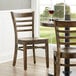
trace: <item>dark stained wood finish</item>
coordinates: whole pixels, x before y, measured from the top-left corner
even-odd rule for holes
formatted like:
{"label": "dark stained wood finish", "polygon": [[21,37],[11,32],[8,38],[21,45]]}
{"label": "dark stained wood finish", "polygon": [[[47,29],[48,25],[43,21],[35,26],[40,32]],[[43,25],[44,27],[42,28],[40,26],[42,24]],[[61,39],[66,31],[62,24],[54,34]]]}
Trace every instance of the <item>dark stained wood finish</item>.
{"label": "dark stained wood finish", "polygon": [[[13,22],[14,27],[15,39],[15,49],[13,62],[13,66],[15,66],[16,62],[17,54],[18,50],[22,50],[24,54],[23,53],[24,61],[24,70],[27,70],[27,49],[33,49],[33,55],[34,63],[36,63],[35,53],[35,49],[39,48],[44,49],[45,49],[46,61],[46,66],[48,69],[49,65],[49,56],[48,43],[48,39],[38,38],[39,37],[34,37],[34,12],[22,13],[11,12],[11,14]],[[27,37],[21,38],[18,39],[18,33],[20,33],[21,32],[30,32],[32,34],[31,37]],[[23,45],[20,47],[17,45],[19,44]],[[42,46],[36,45],[34,44],[39,44]],[[45,45],[42,45],[43,44]]]}
{"label": "dark stained wood finish", "polygon": [[[60,76],[60,66],[64,66],[68,67],[72,66],[76,66],[75,62],[74,64],[70,63],[69,64],[61,63],[61,58],[72,59],[76,58],[76,45],[75,47],[76,43],[76,21],[73,21],[67,20],[65,21],[55,21],[55,29],[56,35],[57,47],[57,51],[54,52],[54,72],[55,76]],[[67,36],[64,34],[68,33],[70,35]],[[65,30],[66,27],[70,29],[69,30]],[[66,39],[70,41],[68,42],[64,41],[67,40]],[[63,46],[63,47],[60,46],[64,45]],[[68,47],[64,47],[67,46],[68,45]]]}

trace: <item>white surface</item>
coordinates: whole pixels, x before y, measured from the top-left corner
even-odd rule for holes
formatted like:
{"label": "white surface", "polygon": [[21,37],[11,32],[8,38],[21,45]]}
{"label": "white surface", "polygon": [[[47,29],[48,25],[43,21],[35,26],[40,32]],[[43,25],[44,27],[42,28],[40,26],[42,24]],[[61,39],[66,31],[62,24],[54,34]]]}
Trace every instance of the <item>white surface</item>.
{"label": "white surface", "polygon": [[[6,56],[6,58],[9,57],[9,59],[12,54],[13,56],[14,50],[14,42],[15,44],[14,37],[14,30],[12,21],[10,11],[12,10],[8,11],[0,11],[0,60],[1,58],[5,59]],[[18,11],[14,10],[12,11],[17,11],[15,12],[20,11],[22,12],[23,11],[28,12],[29,11],[33,11],[30,9],[27,9],[23,10],[16,10]]]}
{"label": "white surface", "polygon": [[35,36],[39,36],[39,29],[40,22],[40,18],[39,14],[40,16],[39,7],[40,9],[39,5],[39,1],[41,0],[31,0],[31,10],[32,8],[35,12],[35,29],[36,33],[35,31]]}

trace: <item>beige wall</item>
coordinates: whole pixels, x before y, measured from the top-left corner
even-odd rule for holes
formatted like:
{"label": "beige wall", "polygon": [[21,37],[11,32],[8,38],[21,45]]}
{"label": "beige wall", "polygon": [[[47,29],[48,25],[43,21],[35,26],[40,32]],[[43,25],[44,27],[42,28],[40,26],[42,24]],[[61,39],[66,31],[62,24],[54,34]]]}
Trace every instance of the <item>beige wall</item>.
{"label": "beige wall", "polygon": [[20,9],[25,8],[23,9],[27,8],[30,8],[31,6],[31,0],[0,0],[0,10],[5,10],[16,9]]}

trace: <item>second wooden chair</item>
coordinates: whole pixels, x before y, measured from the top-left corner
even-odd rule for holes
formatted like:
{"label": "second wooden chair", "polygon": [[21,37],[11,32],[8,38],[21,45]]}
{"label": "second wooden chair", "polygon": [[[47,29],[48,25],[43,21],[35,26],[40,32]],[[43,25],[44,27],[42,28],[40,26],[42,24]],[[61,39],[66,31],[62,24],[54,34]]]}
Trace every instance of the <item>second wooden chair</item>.
{"label": "second wooden chair", "polygon": [[[70,67],[72,66],[76,66],[76,62],[75,64],[70,62],[70,59],[75,59],[76,57],[76,21],[67,20],[64,20],[60,21],[55,21],[55,29],[56,37],[57,45],[57,49],[54,53],[54,73],[55,75],[53,76],[60,76],[60,66],[64,66],[64,67],[69,69],[67,72],[66,69],[64,73],[68,75],[69,73]],[[61,59],[64,59],[65,61],[66,62],[62,62]]]}

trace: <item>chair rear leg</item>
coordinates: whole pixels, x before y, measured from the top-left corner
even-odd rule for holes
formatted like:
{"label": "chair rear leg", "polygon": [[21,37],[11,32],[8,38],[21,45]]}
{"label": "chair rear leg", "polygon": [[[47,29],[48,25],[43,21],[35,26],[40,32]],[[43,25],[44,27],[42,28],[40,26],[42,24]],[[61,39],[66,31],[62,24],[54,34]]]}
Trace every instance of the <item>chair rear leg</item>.
{"label": "chair rear leg", "polygon": [[45,48],[46,60],[46,67],[49,68],[49,52],[48,45],[48,41],[47,39],[45,44]]}
{"label": "chair rear leg", "polygon": [[15,45],[14,55],[13,62],[13,66],[17,65],[16,64],[17,54],[17,47],[18,47],[16,43]]}

